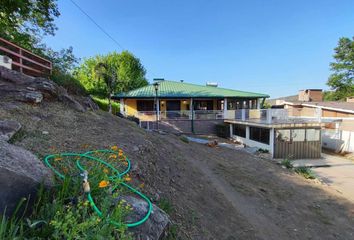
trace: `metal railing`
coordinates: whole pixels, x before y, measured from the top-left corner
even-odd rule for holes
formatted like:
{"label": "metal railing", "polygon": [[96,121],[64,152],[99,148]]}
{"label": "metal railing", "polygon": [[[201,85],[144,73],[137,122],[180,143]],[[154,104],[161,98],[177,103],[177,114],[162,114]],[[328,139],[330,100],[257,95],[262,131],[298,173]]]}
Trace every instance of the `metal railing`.
{"label": "metal railing", "polygon": [[[292,109],[241,109],[237,110],[232,110],[234,114],[227,113],[228,119],[234,119],[238,120],[271,124],[272,123],[278,123],[285,122],[283,123],[298,121],[301,119],[304,121],[312,121],[321,122],[321,113],[317,110],[311,112],[307,110],[306,114],[302,114]],[[235,118],[232,118],[232,114],[233,116]]]}
{"label": "metal railing", "polygon": [[20,72],[30,76],[47,76],[51,74],[52,68],[52,63],[48,60],[33,53],[13,43],[2,38],[0,38],[0,55],[5,55],[12,59],[12,69]]}
{"label": "metal railing", "polygon": [[[206,120],[227,119],[231,120],[235,119],[237,120],[255,122],[271,124],[272,123],[282,123],[305,121],[317,122],[321,121],[321,112],[317,110],[311,111],[306,110],[306,112],[300,113],[302,112],[292,109],[239,109],[237,110],[227,110],[226,112],[222,110],[196,110],[192,112],[190,110],[172,111],[160,111],[158,114],[158,120],[164,120],[168,119],[173,120],[192,120],[190,119],[199,120]],[[157,121],[157,111],[139,111],[134,115],[142,121]]]}
{"label": "metal railing", "polygon": [[[160,111],[158,114],[158,120],[170,119],[171,120],[186,120],[190,119],[201,120],[205,120],[224,119],[224,112],[221,110],[196,110],[192,112],[189,110],[183,110],[179,111]],[[156,118],[157,112],[155,111],[140,111],[136,112],[135,117],[139,118],[142,121],[156,121],[157,117]]]}

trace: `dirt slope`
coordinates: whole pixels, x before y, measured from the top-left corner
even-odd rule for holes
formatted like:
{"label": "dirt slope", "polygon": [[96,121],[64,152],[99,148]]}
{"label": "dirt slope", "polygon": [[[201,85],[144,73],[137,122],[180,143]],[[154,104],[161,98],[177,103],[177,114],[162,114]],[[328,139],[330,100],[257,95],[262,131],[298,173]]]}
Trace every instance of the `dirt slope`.
{"label": "dirt slope", "polygon": [[133,163],[134,186],[144,183],[143,191],[154,199],[167,199],[174,205],[171,215],[176,224],[179,239],[354,239],[354,205],[340,198],[338,194],[329,192],[324,186],[291,173],[270,162],[245,153],[227,149],[208,147],[200,144],[183,142],[176,136],[147,132],[137,127],[135,123],[118,118],[101,111],[78,112],[56,101],[49,102],[45,101],[38,105],[30,105],[22,103],[15,103],[3,100],[0,104],[0,119],[16,119],[24,126],[22,132],[17,136],[15,144],[22,146],[40,156],[56,152],[71,151],[85,151],[114,145],[118,145],[124,149]]}

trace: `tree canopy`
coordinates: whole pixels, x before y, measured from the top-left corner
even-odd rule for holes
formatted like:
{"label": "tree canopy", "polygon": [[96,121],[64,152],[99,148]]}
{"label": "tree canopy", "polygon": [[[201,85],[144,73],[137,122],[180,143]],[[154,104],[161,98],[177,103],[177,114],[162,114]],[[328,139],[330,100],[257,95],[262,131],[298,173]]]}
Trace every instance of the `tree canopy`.
{"label": "tree canopy", "polygon": [[35,45],[39,44],[43,35],[54,35],[55,31],[57,28],[53,21],[60,15],[57,4],[57,0],[0,0],[0,36],[1,36],[24,47],[32,50]]}
{"label": "tree canopy", "polygon": [[97,67],[98,65],[104,63],[105,69],[109,69],[110,72],[115,71],[117,75],[117,81],[113,88],[113,92],[117,93],[118,92],[128,91],[133,89],[147,85],[148,83],[145,77],[146,71],[138,58],[131,53],[127,51],[120,52],[122,53],[113,52],[106,55],[99,55],[89,58],[85,59],[79,67],[78,66],[74,72],[74,75],[82,84],[90,94],[106,97],[108,92],[107,85],[104,80],[99,74],[99,73],[103,71],[97,71]]}
{"label": "tree canopy", "polygon": [[338,45],[335,49],[334,48],[335,52],[334,57],[335,61],[330,64],[331,69],[333,72],[330,76],[327,83],[331,88],[334,92],[327,93],[326,98],[328,100],[342,100],[350,96],[354,96],[354,36],[352,39],[348,38],[340,38]]}

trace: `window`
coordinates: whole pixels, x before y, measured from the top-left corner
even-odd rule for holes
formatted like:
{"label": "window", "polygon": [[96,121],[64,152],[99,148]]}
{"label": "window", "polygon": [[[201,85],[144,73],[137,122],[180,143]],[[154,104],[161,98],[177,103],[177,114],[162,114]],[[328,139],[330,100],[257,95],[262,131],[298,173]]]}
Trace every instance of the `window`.
{"label": "window", "polygon": [[269,141],[270,129],[254,127],[250,127],[250,139],[256,141],[267,144],[269,144]]}
{"label": "window", "polygon": [[137,100],[137,110],[140,111],[154,111],[154,100]]}
{"label": "window", "polygon": [[291,140],[290,133],[290,129],[278,129],[280,130],[276,130],[276,139],[279,141],[285,142],[289,142]]}
{"label": "window", "polygon": [[292,141],[297,142],[304,142],[305,140],[305,129],[292,129],[291,131]]}
{"label": "window", "polygon": [[233,134],[244,138],[246,137],[246,127],[245,125],[235,124],[233,126]]}
{"label": "window", "polygon": [[195,100],[194,106],[194,110],[213,110],[213,100]]}
{"label": "window", "polygon": [[318,129],[306,129],[306,140],[309,141],[319,141],[320,139],[320,130]]}

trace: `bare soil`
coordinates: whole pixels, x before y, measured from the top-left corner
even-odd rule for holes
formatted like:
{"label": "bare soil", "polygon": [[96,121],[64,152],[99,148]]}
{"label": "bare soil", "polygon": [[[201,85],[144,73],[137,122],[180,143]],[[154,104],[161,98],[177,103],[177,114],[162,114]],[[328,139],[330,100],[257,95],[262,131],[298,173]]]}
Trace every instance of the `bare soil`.
{"label": "bare soil", "polygon": [[40,157],[56,152],[85,152],[91,149],[97,149],[117,145],[123,148],[133,164],[133,185],[141,186],[142,190],[155,201],[164,199],[172,204],[171,217],[175,225],[176,235],[173,239],[325,239],[354,239],[354,205],[341,197],[316,181],[305,179],[267,160],[239,151],[217,147],[213,148],[195,143],[185,143],[177,136],[170,134],[164,135],[154,132],[147,132],[139,127],[133,122],[116,117],[101,111],[78,112],[58,102],[42,102],[40,106],[9,102],[2,100],[0,104],[0,119],[16,119],[24,127],[14,140],[15,144],[32,151]]}

